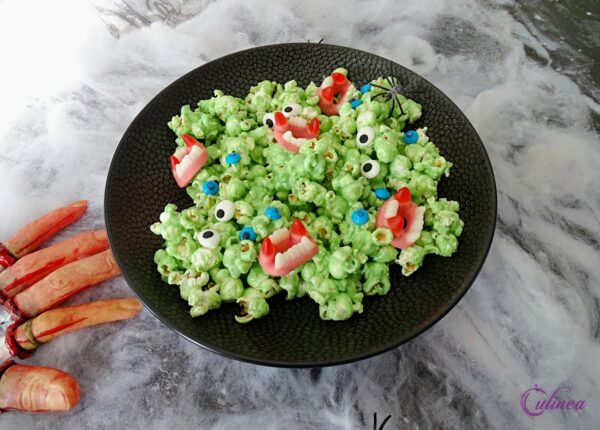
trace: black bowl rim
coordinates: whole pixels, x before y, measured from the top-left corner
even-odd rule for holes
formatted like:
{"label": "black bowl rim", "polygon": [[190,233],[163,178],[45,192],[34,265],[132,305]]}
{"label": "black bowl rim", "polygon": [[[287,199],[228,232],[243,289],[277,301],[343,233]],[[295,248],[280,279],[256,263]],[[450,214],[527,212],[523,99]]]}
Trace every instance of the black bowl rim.
{"label": "black bowl rim", "polygon": [[[323,43],[318,44],[368,54],[393,63],[430,85],[438,91],[445,101],[461,113],[465,121],[465,126],[470,128],[482,149],[485,156],[485,165],[488,171],[493,193],[492,206],[494,216],[488,237],[484,238],[488,241],[487,247],[480,260],[472,278],[454,300],[436,317],[432,319],[418,330],[405,338],[382,346],[376,349],[338,359],[304,362],[294,362],[275,360],[258,359],[225,350],[211,344],[200,342],[181,332],[166,318],[156,311],[151,304],[147,303],[134,286],[123,270],[122,274],[130,288],[150,312],[160,321],[176,333],[199,347],[226,357],[251,364],[274,367],[291,368],[308,368],[341,365],[363,360],[384,353],[409,342],[435,325],[453,309],[471,287],[477,278],[490,251],[495,231],[497,215],[497,191],[495,177],[489,155],[479,135],[462,110],[441,90],[431,82],[415,72],[387,58],[365,51],[350,47]],[[145,112],[154,101],[178,82],[207,64],[250,51],[263,49],[282,48],[303,45],[316,45],[318,43],[294,42],[258,46],[234,52],[215,59],[191,70],[174,81],[152,98],[136,116],[127,128],[115,150],[114,154],[118,152],[133,125]],[[110,245],[116,261],[121,269],[125,266],[118,253],[113,247],[113,238],[107,216],[107,201],[109,179],[113,167],[115,156],[113,155],[109,168],[105,186],[104,209],[105,224]]]}

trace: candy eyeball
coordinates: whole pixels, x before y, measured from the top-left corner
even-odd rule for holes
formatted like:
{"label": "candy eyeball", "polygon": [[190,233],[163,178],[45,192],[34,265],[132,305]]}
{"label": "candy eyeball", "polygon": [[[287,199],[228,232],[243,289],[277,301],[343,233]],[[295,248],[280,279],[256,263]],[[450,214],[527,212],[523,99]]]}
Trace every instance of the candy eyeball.
{"label": "candy eyeball", "polygon": [[275,125],[275,120],[274,113],[270,112],[271,113],[266,113],[263,117],[263,121],[262,119],[263,124],[271,129],[273,129]]}
{"label": "candy eyeball", "polygon": [[220,241],[220,234],[216,231],[211,229],[207,229],[199,232],[197,236],[197,240],[203,247],[211,249],[217,247]]}
{"label": "candy eyeball", "polygon": [[360,128],[357,133],[356,140],[358,146],[360,147],[364,147],[366,146],[373,141],[375,134],[374,130],[372,127],[366,126],[361,128]]}
{"label": "candy eyeball", "polygon": [[361,166],[361,173],[365,178],[370,179],[374,178],[380,173],[381,169],[380,164],[375,160],[368,160],[364,162],[363,162]]}
{"label": "candy eyeball", "polygon": [[243,228],[242,229],[239,234],[240,240],[246,240],[255,241],[256,239],[256,234],[253,228],[248,226],[247,226]]}
{"label": "candy eyeball", "polygon": [[215,210],[215,215],[216,219],[220,222],[224,222],[228,221],[232,219],[235,213],[235,207],[234,203],[230,200],[223,200],[216,205]]}
{"label": "candy eyeball", "polygon": [[296,103],[290,103],[286,105],[282,108],[282,113],[288,118],[300,115],[303,111],[303,110],[302,106]]}

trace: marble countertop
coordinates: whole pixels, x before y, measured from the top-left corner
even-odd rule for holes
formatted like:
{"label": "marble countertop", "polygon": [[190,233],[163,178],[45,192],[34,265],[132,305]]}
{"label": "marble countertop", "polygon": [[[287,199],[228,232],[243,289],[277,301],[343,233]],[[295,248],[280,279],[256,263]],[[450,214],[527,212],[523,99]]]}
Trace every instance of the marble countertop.
{"label": "marble countertop", "polygon": [[[170,428],[227,429],[372,429],[374,412],[381,420],[391,414],[385,429],[468,429],[497,428],[592,429],[600,422],[600,187],[599,94],[593,75],[594,58],[557,35],[541,31],[548,22],[544,1],[533,14],[508,0],[496,4],[472,0],[416,2],[386,0],[321,2],[206,0],[108,0],[43,2],[6,0],[0,3],[0,37],[4,61],[0,74],[0,238],[6,238],[20,226],[52,208],[83,197],[90,200],[89,214],[60,237],[103,225],[104,182],[113,152],[130,121],[155,94],[182,74],[208,61],[246,47],[288,41],[320,40],[371,51],[401,63],[426,77],[448,94],[465,112],[483,139],[495,170],[499,200],[498,223],[492,248],[480,276],[463,300],[432,329],[400,348],[368,360],[331,368],[295,370],[262,367],[233,361],[201,349],[171,332],[146,311],[133,321],[107,325],[65,336],[41,348],[27,363],[56,367],[73,375],[81,384],[82,402],[71,412],[59,414],[6,413],[0,416],[2,430],[45,429],[159,429]],[[522,394],[536,384],[548,394],[564,385],[572,388],[567,397],[587,402],[584,410],[548,410],[536,417],[526,415],[520,405]],[[123,278],[117,278],[72,299],[71,303],[132,295]],[[598,29],[598,13],[575,8],[581,28]]]}

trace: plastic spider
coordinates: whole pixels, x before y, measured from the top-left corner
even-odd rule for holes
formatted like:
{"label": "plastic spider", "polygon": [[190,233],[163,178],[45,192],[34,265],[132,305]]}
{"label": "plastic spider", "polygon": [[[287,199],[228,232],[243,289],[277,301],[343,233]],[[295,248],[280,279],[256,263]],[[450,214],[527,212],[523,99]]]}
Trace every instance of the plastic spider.
{"label": "plastic spider", "polygon": [[394,111],[397,105],[401,115],[405,114],[401,106],[400,91],[402,87],[398,82],[397,78],[393,77],[388,77],[384,80],[390,85],[387,87],[373,83],[369,83],[374,87],[383,90],[375,95],[370,99],[373,100],[378,97],[383,97],[387,101],[392,100],[392,108],[390,111],[389,116],[392,116]]}

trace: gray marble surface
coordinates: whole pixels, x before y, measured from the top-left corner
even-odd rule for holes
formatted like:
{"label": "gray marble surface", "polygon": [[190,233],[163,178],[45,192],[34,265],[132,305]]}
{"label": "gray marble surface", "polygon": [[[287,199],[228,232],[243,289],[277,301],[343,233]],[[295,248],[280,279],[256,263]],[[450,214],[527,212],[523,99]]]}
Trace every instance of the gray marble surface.
{"label": "gray marble surface", "polygon": [[[375,52],[407,66],[438,85],[465,111],[484,141],[495,170],[499,202],[498,226],[492,249],[479,278],[458,306],[433,328],[401,348],[359,363],[322,369],[290,370],[259,367],[226,359],[196,347],[164,327],[146,311],[133,321],[104,326],[65,336],[40,349],[28,362],[62,369],[78,379],[83,395],[80,405],[70,413],[41,415],[11,412],[0,416],[0,429],[153,429],[176,428],[219,429],[373,429],[373,414],[392,417],[384,429],[493,428],[593,429],[600,423],[600,194],[598,120],[597,50],[598,18],[597,2],[566,8],[564,13],[581,32],[573,42],[558,31],[552,20],[562,11],[560,2],[527,2],[527,10],[508,0],[497,2],[471,0],[416,2],[386,0],[321,2],[205,0],[59,1],[5,0],[0,3],[0,46],[4,55],[0,75],[0,238],[7,238],[17,227],[54,207],[79,198],[90,199],[89,215],[62,235],[103,226],[103,187],[112,153],[130,121],[157,92],[179,76],[205,62],[242,48],[278,42],[320,40]],[[549,410],[536,417],[527,416],[519,405],[522,394],[536,383],[548,393],[561,386],[571,386],[570,398],[586,400],[584,410]],[[72,304],[132,294],[120,277],[73,298]]]}

